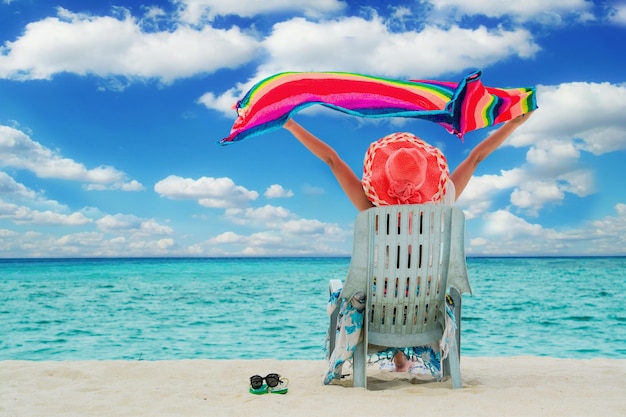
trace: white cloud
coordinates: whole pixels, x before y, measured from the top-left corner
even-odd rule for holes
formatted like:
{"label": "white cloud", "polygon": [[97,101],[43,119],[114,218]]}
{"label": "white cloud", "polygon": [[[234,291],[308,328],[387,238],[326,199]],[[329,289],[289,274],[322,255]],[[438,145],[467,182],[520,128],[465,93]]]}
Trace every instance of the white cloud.
{"label": "white cloud", "polygon": [[581,170],[572,170],[561,175],[557,179],[560,187],[563,191],[571,193],[579,197],[584,197],[596,192],[595,176],[592,171],[579,169]]}
{"label": "white cloud", "polygon": [[145,236],[115,237],[107,240],[101,233],[91,232],[81,232],[54,238],[43,236],[35,237],[37,256],[60,257],[76,256],[85,257],[119,257],[164,256],[171,253],[175,247],[174,240],[170,238],[161,238],[151,239]]}
{"label": "white cloud", "polygon": [[11,230],[5,229],[0,229],[0,238],[2,238],[2,239],[14,237],[19,235],[18,233]]}
{"label": "white cloud", "polygon": [[593,193],[596,189],[593,172],[577,168],[575,160],[571,164],[561,169],[553,169],[549,173],[531,165],[506,171],[502,170],[499,175],[486,174],[474,176],[470,181],[461,197],[459,198],[458,203],[464,209],[467,219],[475,218],[488,211],[491,207],[495,198],[502,193],[510,192],[510,201],[512,205],[532,216],[537,216],[540,210],[547,205],[558,205],[564,198],[566,193],[570,193],[582,198]]}
{"label": "white cloud", "polygon": [[82,213],[76,212],[69,214],[65,214],[54,212],[49,210],[41,211],[0,200],[0,219],[7,219],[17,224],[46,225],[53,225],[76,226],[84,225],[92,222],[92,220],[84,216]]}
{"label": "white cloud", "polygon": [[538,211],[547,203],[559,203],[564,197],[564,191],[557,185],[555,181],[547,180],[549,181],[539,181],[529,182],[522,184],[511,193],[511,203],[519,208],[527,210],[532,215],[538,215]]}
{"label": "white cloud", "polygon": [[97,227],[104,232],[125,233],[129,232],[152,236],[157,235],[168,235],[173,233],[172,228],[158,224],[154,219],[143,219],[133,215],[117,214],[115,215],[107,215],[96,221]]}
{"label": "white cloud", "polygon": [[36,198],[37,194],[32,190],[23,185],[17,182],[10,176],[4,172],[0,171],[0,195],[5,195],[23,197],[23,198],[32,199]]}
{"label": "white cloud", "polygon": [[248,190],[244,187],[236,185],[230,178],[222,177],[223,178],[202,177],[197,180],[171,175],[166,178],[156,183],[154,187],[155,192],[170,199],[188,199],[197,200],[200,205],[211,208],[224,208],[239,207],[246,204],[250,201],[258,198],[258,192]]}
{"label": "white cloud", "polygon": [[458,204],[465,210],[466,218],[471,219],[477,217],[489,209],[495,196],[499,193],[505,190],[511,189],[520,184],[525,180],[526,174],[524,170],[518,168],[506,171],[502,170],[498,176],[490,174],[473,176],[458,200]]}
{"label": "white cloud", "polygon": [[130,189],[134,191],[142,188],[141,184],[134,180],[128,183],[126,174],[110,166],[100,166],[89,170],[82,164],[65,157],[33,140],[25,133],[12,127],[0,125],[0,166],[29,170],[41,178],[53,178],[90,183],[91,189]]}
{"label": "white cloud", "polygon": [[626,250],[626,203],[617,203],[614,208],[617,215],[606,217],[581,224],[574,228],[560,231],[527,221],[505,210],[500,210],[484,215],[482,236],[471,236],[467,250],[468,254],[499,255],[558,255],[562,256],[573,255],[624,255]]}
{"label": "white cloud", "polygon": [[251,227],[261,231],[246,235],[239,232],[230,231],[224,232],[200,244],[193,245],[188,248],[192,253],[217,256],[224,255],[242,255],[251,256],[272,255],[346,254],[343,247],[352,234],[352,230],[344,230],[339,225],[332,223],[327,223],[314,219],[299,218],[288,210],[282,207],[268,205],[259,208],[237,209],[227,209],[224,218],[234,224]]}
{"label": "white cloud", "polygon": [[174,246],[174,240],[170,238],[163,238],[155,240],[136,239],[129,242],[128,247],[131,251],[131,253],[144,253],[163,254],[167,254],[169,249]]}
{"label": "white cloud", "polygon": [[72,12],[60,7],[56,16],[28,24],[23,34],[14,41],[7,41],[0,49],[0,77],[19,80],[38,79],[49,79],[54,75],[66,72],[80,75],[93,74],[100,77],[120,76],[130,78],[156,78],[168,84],[177,78],[212,72],[224,68],[235,68],[255,57],[260,49],[256,39],[243,33],[236,27],[224,30],[205,27],[197,30],[186,26],[179,26],[174,29],[155,32],[144,32],[140,21],[130,15],[129,11],[118,8],[120,16],[94,16]]}
{"label": "white cloud", "polygon": [[485,215],[485,232],[489,235],[504,236],[508,240],[512,240],[520,236],[529,237],[527,236],[536,237],[543,235],[545,232],[542,226],[538,224],[532,224],[520,218],[505,210],[498,210],[495,212]]}
{"label": "white cloud", "polygon": [[[622,115],[626,114],[626,84],[574,82],[551,86],[537,86],[537,98],[539,108],[528,122],[520,129],[520,134],[515,133],[507,143],[514,146],[533,146],[540,151],[555,156],[563,155],[562,148],[566,146],[600,155],[610,152],[626,149],[626,118]],[[566,156],[571,156],[571,149]],[[555,163],[553,158],[549,163]]]}
{"label": "white cloud", "polygon": [[626,2],[619,2],[621,3],[614,4],[611,11],[610,16],[610,20],[618,24],[626,25]]}
{"label": "white cloud", "polygon": [[93,232],[79,232],[81,233],[70,234],[62,236],[55,241],[58,246],[67,247],[75,246],[86,247],[95,247],[101,245],[104,241],[103,235],[99,233]]}
{"label": "white cloud", "polygon": [[592,231],[586,238],[593,240],[593,244],[588,245],[587,249],[593,254],[603,255],[604,254],[624,254],[626,246],[626,204],[622,203],[618,203],[614,207],[617,216],[608,216],[602,219],[591,222]]}
{"label": "white cloud", "polygon": [[7,202],[29,205],[32,209],[45,210],[50,210],[60,212],[66,211],[69,209],[64,205],[55,200],[50,200],[46,198],[42,192],[37,192],[18,182],[15,179],[5,172],[0,171],[0,200]]}
{"label": "white cloud", "polygon": [[506,15],[511,15],[517,18],[522,19],[538,18],[542,20],[551,17],[550,21],[560,21],[559,15],[564,15],[572,13],[587,16],[588,12],[593,6],[592,1],[580,0],[551,0],[547,2],[543,0],[527,0],[523,1],[511,0],[429,0],[428,2],[437,9],[445,11],[451,10],[461,14],[472,15],[484,15],[490,17],[502,17]]}
{"label": "white cloud", "polygon": [[229,243],[237,243],[241,242],[245,240],[245,237],[230,231],[228,231],[216,236],[210,240],[210,242],[218,244]]}
{"label": "white cloud", "polygon": [[453,26],[446,30],[427,25],[421,31],[393,32],[385,21],[376,15],[369,20],[357,17],[348,17],[331,21],[313,22],[297,18],[275,24],[272,34],[262,42],[270,56],[269,63],[261,68],[261,73],[268,74],[285,70],[340,70],[407,78],[420,78],[450,72],[456,72],[463,68],[485,66],[511,56],[532,57],[539,49],[529,32],[521,29],[508,31],[502,28],[489,29],[483,26],[472,29]]}
{"label": "white cloud", "polygon": [[577,160],[580,156],[579,149],[576,148],[573,142],[569,141],[547,139],[541,143],[541,147],[533,147],[528,150],[526,158],[528,162],[534,165],[541,166],[568,165]]}
{"label": "white cloud", "polygon": [[[114,237],[110,239],[106,239],[103,234],[95,232],[81,232],[65,235],[57,238],[44,235],[31,236],[29,239],[33,244],[32,252],[33,256],[46,257],[66,257],[70,256],[87,257],[119,257],[164,256],[171,253],[175,246],[173,239],[169,238],[160,238],[152,239],[148,236],[142,235],[123,237]],[[23,247],[25,243],[22,240],[14,243]]]}
{"label": "white cloud", "polygon": [[335,224],[325,223],[315,219],[300,219],[296,220],[293,220],[286,222],[280,226],[280,232],[287,234],[292,234],[301,236],[305,235],[314,236],[329,236],[335,234],[342,235],[343,233],[342,229]]}
{"label": "white cloud", "polygon": [[262,248],[265,250],[270,249],[275,246],[280,245],[286,246],[285,243],[284,238],[279,235],[269,232],[266,231],[254,233],[247,237],[247,241],[248,245],[258,248]]}
{"label": "white cloud", "polygon": [[225,210],[224,218],[232,223],[242,225],[255,225],[258,227],[266,227],[275,228],[282,224],[287,220],[295,217],[295,215],[285,208],[270,205],[266,205],[258,208],[245,208],[247,209],[231,208]]}
{"label": "white cloud", "polygon": [[336,224],[330,223],[325,223],[315,219],[310,219],[298,218],[295,214],[284,208],[270,205],[266,205],[259,208],[235,209],[226,209],[224,218],[234,224],[253,226],[257,228],[263,228],[276,231],[283,235],[296,235],[301,237],[305,235],[312,236],[329,236],[333,234],[339,235],[344,233],[340,227]]}
{"label": "white cloud", "polygon": [[194,250],[203,253],[219,251],[222,254],[236,254],[249,256],[256,255],[278,254],[277,249],[283,249],[289,246],[289,242],[279,235],[266,231],[264,232],[258,232],[247,236],[237,234],[233,232],[226,232],[212,238],[200,245],[195,245]]}
{"label": "white cloud", "polygon": [[283,234],[268,230],[247,235],[243,235],[232,232],[226,232],[199,244],[191,246],[188,250],[197,255],[232,256],[260,256],[303,255],[324,254],[328,255],[345,254],[343,250],[337,249],[336,244],[345,242],[345,234],[332,236],[334,240],[329,236],[315,236],[315,240],[311,240],[311,236],[306,234],[301,236]]}
{"label": "white cloud", "polygon": [[267,188],[264,194],[265,198],[286,198],[293,197],[294,195],[293,191],[285,189],[279,184],[273,184]]}
{"label": "white cloud", "polygon": [[87,184],[83,185],[83,188],[88,191],[118,190],[125,191],[140,191],[144,190],[144,186],[139,182],[135,180],[132,180],[128,182],[118,183],[120,182],[109,185],[97,184]]}
{"label": "white cloud", "polygon": [[178,0],[175,2],[179,7],[179,12],[181,20],[192,24],[198,24],[204,19],[212,20],[217,16],[235,15],[243,17],[252,17],[262,14],[281,12],[301,12],[308,16],[316,17],[324,14],[337,12],[345,9],[345,2],[334,0],[265,0],[261,1],[241,0]]}

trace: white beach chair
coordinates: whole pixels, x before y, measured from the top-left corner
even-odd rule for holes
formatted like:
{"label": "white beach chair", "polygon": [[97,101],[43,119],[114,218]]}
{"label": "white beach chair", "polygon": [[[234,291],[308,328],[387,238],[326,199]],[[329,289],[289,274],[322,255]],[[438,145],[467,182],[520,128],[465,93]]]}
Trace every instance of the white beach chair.
{"label": "white beach chair", "polygon": [[[359,290],[366,291],[367,297],[363,330],[363,342],[358,344],[353,356],[354,386],[367,387],[367,354],[369,345],[398,348],[429,345],[442,339],[445,325],[445,298],[447,290],[454,302],[454,312],[457,326],[456,337],[450,342],[448,358],[442,363],[444,375],[451,375],[453,388],[461,388],[460,361],[461,295],[466,292],[471,293],[467,271],[464,244],[465,219],[462,211],[457,207],[440,205],[400,205],[377,207],[361,212],[357,217],[354,229],[353,251],[348,275],[343,286],[341,297],[348,299]],[[334,347],[334,337],[337,317],[336,309],[330,324],[330,352]],[[341,286],[341,281],[332,280],[330,284],[331,293]]]}

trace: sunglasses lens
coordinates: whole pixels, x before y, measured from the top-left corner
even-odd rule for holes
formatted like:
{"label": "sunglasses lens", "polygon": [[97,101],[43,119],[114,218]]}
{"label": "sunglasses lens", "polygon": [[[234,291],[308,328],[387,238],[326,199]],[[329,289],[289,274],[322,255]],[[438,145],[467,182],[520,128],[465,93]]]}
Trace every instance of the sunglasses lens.
{"label": "sunglasses lens", "polygon": [[277,386],[279,386],[278,385],[280,381],[280,377],[279,375],[274,373],[275,374],[268,374],[265,378],[266,381],[268,386],[273,388]]}
{"label": "sunglasses lens", "polygon": [[250,382],[251,386],[253,389],[257,389],[261,387],[263,384],[263,377],[262,377],[258,375],[255,375],[250,378]]}

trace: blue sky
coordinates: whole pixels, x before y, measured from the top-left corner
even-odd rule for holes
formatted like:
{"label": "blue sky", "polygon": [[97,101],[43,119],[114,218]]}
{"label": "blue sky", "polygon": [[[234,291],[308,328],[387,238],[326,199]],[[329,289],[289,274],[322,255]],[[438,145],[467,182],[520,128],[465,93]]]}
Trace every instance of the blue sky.
{"label": "blue sky", "polygon": [[[283,130],[224,147],[215,143],[227,135],[236,116],[231,107],[257,80],[281,71],[347,71],[398,78],[460,81],[468,71],[483,69],[483,84],[498,87],[536,86],[539,111],[481,166],[458,203],[467,215],[467,255],[626,255],[626,190],[620,172],[626,162],[626,1],[516,0],[345,1],[333,0],[198,0],[91,2],[75,1],[0,0],[0,257],[236,256],[349,255],[353,222],[357,213],[325,166]],[[438,125],[418,120],[366,120],[314,107],[296,116],[296,120],[332,145],[359,175],[368,143],[397,130],[410,131],[444,150],[452,170],[490,130],[471,131],[462,142]]]}

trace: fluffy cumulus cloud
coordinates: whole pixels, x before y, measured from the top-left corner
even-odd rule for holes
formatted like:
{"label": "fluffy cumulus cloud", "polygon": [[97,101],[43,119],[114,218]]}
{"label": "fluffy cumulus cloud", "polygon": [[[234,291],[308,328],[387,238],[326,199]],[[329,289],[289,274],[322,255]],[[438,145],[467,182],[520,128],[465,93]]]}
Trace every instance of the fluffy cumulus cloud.
{"label": "fluffy cumulus cloud", "polygon": [[[175,245],[173,239],[165,237],[150,238],[144,235],[106,238],[103,233],[95,232],[76,232],[57,237],[35,233],[14,236],[4,241],[9,255],[18,248],[22,251],[26,249],[35,257],[114,257],[125,256],[132,257],[168,255]],[[0,240],[0,248],[4,242]]]}
{"label": "fluffy cumulus cloud", "polygon": [[[623,116],[626,111],[626,84],[578,82],[549,86],[538,86],[537,93],[541,108],[520,134],[510,142],[515,146],[530,145],[547,153],[563,154],[562,147],[567,146],[599,155],[614,151],[626,149],[626,120]],[[567,153],[571,155],[571,149]]]}
{"label": "fluffy cumulus cloud", "polygon": [[593,7],[593,2],[586,0],[552,0],[548,2],[541,0],[527,0],[523,1],[509,0],[431,0],[427,1],[437,10],[442,11],[454,12],[466,15],[483,15],[494,18],[510,15],[520,19],[526,19],[535,18],[544,20],[548,18],[552,17],[551,21],[558,19],[560,15],[571,13],[586,16]]}
{"label": "fluffy cumulus cloud", "polygon": [[257,191],[251,191],[242,186],[238,186],[229,178],[224,177],[220,178],[204,177],[197,179],[183,178],[175,175],[171,175],[155,184],[154,189],[157,193],[163,197],[176,200],[197,200],[200,205],[210,208],[227,208],[245,206],[251,201],[257,199],[259,195]]}
{"label": "fluffy cumulus cloud", "polygon": [[[271,58],[270,63],[263,69],[268,72],[276,72],[285,68],[300,70],[310,69],[313,64],[317,69],[346,70],[391,76],[421,78],[469,67],[482,67],[509,56],[531,57],[539,49],[529,32],[522,29],[506,30],[500,27],[489,29],[483,26],[471,29],[454,26],[445,30],[434,26],[425,26],[421,31],[393,32],[384,19],[375,16],[370,19],[351,17],[331,21],[313,22],[298,18],[276,24],[271,35],[264,40],[263,44]],[[352,35],[359,32],[358,38]]]}
{"label": "fluffy cumulus cloud", "polygon": [[560,231],[542,226],[541,224],[530,222],[506,210],[501,209],[485,215],[482,232],[469,237],[468,254],[513,255],[602,255],[623,254],[623,249],[626,245],[626,203],[617,203],[614,208],[615,214],[607,216],[599,220],[590,221],[573,228]]}
{"label": "fluffy cumulus cloud", "polygon": [[508,255],[537,254],[546,255],[562,253],[566,249],[568,240],[565,235],[558,233],[555,229],[545,228],[540,224],[529,222],[505,210],[497,210],[484,216],[483,222],[484,226],[480,236],[471,236],[469,240],[468,254],[479,253],[494,255]]}
{"label": "fluffy cumulus cloud", "polygon": [[137,233],[150,236],[157,235],[167,235],[172,234],[173,229],[168,226],[159,225],[154,219],[143,219],[134,215],[120,214],[115,215],[107,215],[96,221],[97,227],[104,232],[124,232]]}
{"label": "fluffy cumulus cloud", "polygon": [[262,225],[265,227],[275,228],[282,224],[287,220],[295,218],[295,215],[285,208],[271,205],[267,205],[257,208],[249,208],[243,209],[237,208],[233,208],[225,210],[224,218],[232,223],[242,225]]}
{"label": "fluffy cumulus cloud", "polygon": [[509,190],[522,183],[525,178],[525,171],[518,169],[513,169],[508,171],[502,170],[499,175],[487,174],[489,175],[478,175],[473,177],[461,196],[458,201],[459,205],[464,208],[466,218],[471,219],[477,217],[490,208],[495,196],[504,190]]}
{"label": "fluffy cumulus cloud", "polygon": [[626,25],[626,1],[621,1],[616,4],[612,6],[610,14],[610,19],[614,22],[621,25]]}
{"label": "fluffy cumulus cloud", "polygon": [[28,207],[7,202],[0,200],[0,219],[6,219],[11,221],[16,224],[43,225],[79,226],[91,223],[93,220],[78,212],[70,213],[61,213],[49,210],[42,211],[33,209]]}
{"label": "fluffy cumulus cloud", "polygon": [[128,10],[118,9],[118,16],[94,16],[59,8],[57,15],[27,25],[24,33],[15,41],[7,41],[0,49],[0,77],[19,80],[38,79],[49,79],[54,75],[66,72],[82,75],[91,74],[102,77],[119,76],[131,78],[156,78],[168,83],[178,78],[213,72],[219,69],[236,67],[256,56],[258,45],[256,39],[235,27],[228,29],[217,29],[207,26],[197,29],[178,25],[172,30],[144,31],[141,20],[132,16]]}
{"label": "fluffy cumulus cloud", "polygon": [[313,219],[300,218],[294,213],[282,207],[268,205],[258,208],[236,209],[229,209],[225,211],[224,220],[239,226],[246,226],[254,231],[248,234],[240,232],[229,231],[223,232],[201,243],[190,246],[187,250],[190,254],[207,256],[236,255],[256,256],[340,254],[346,255],[344,247],[347,239],[351,236],[351,230],[347,230],[334,223],[328,223]]}
{"label": "fluffy cumulus cloud", "polygon": [[94,217],[88,208],[72,213],[69,207],[54,200],[48,199],[43,192],[35,191],[18,182],[6,173],[0,170],[0,219],[4,219],[17,225],[72,226],[83,226],[91,224]]}
{"label": "fluffy cumulus cloud", "polygon": [[[300,256],[323,255],[346,255],[345,249],[338,247],[338,243],[344,243],[320,235],[313,240],[295,236],[283,235],[272,230],[268,230],[247,235],[230,232],[226,232],[208,240],[191,246],[185,250],[191,255],[214,256]],[[341,239],[346,239],[344,234]]]}
{"label": "fluffy cumulus cloud", "polygon": [[135,191],[143,189],[142,185],[136,180],[129,181],[126,174],[110,166],[101,166],[89,169],[81,163],[65,157],[33,140],[23,131],[4,125],[0,125],[0,166],[27,170],[42,178],[51,178],[85,182],[87,189],[101,190],[106,189],[117,189],[127,191]]}
{"label": "fluffy cumulus cloud", "polygon": [[22,198],[33,199],[37,196],[36,192],[21,184],[15,181],[15,179],[4,172],[0,171],[0,196],[6,196],[17,197]]}
{"label": "fluffy cumulus cloud", "polygon": [[295,196],[292,190],[284,189],[281,185],[277,184],[273,184],[267,188],[264,194],[265,198],[287,198]]}
{"label": "fluffy cumulus cloud", "polygon": [[334,0],[267,0],[261,1],[239,0],[231,0],[227,1],[219,0],[178,0],[174,3],[178,4],[180,20],[193,24],[198,24],[204,19],[212,20],[217,16],[235,15],[248,18],[262,14],[282,12],[299,12],[312,17],[317,17],[323,14],[334,13],[340,11],[346,7],[345,2]]}
{"label": "fluffy cumulus cloud", "polygon": [[619,203],[614,206],[615,211],[615,215],[606,217],[602,219],[591,222],[592,232],[587,238],[593,240],[594,245],[591,245],[591,251],[595,254],[601,255],[604,254],[623,254],[623,250],[626,246],[626,203]]}

